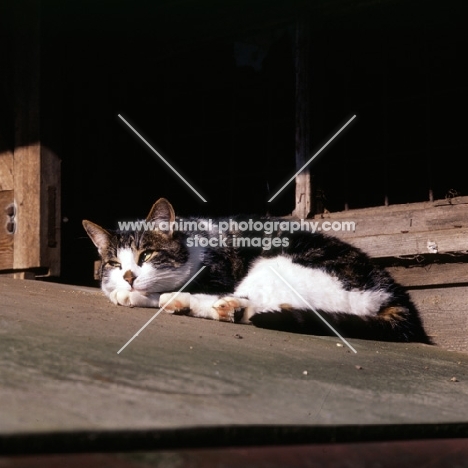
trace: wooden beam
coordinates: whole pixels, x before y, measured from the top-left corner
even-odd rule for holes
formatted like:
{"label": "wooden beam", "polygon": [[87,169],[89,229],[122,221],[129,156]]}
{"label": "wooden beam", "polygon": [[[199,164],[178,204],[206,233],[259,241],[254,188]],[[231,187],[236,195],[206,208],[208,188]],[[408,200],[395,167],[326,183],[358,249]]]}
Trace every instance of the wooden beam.
{"label": "wooden beam", "polygon": [[17,223],[15,235],[14,268],[21,270],[29,268],[38,268],[41,266],[40,257],[40,249],[38,248],[40,237],[40,195],[39,191],[41,170],[40,161],[40,146],[39,143],[15,148],[14,159],[15,198],[17,209]]}
{"label": "wooden beam", "polygon": [[13,154],[11,151],[7,151],[0,154],[0,192],[3,191],[13,190],[14,186],[13,171]]}
{"label": "wooden beam", "polygon": [[14,235],[12,231],[15,228],[11,225],[12,217],[7,211],[7,208],[13,206],[14,199],[12,190],[0,191],[0,270],[11,270],[13,267],[13,257]]}
{"label": "wooden beam", "polygon": [[329,233],[340,237],[358,247],[372,257],[379,258],[413,256],[434,253],[442,254],[447,253],[468,252],[468,228],[455,228],[443,230],[393,234],[384,234],[360,236],[340,236],[339,232]]}
{"label": "wooden beam", "polygon": [[29,277],[35,273],[58,276],[60,269],[60,160],[54,153],[44,146],[41,140],[41,65],[40,0],[25,0],[26,4],[16,6],[14,17],[15,26],[14,71],[14,118],[15,122],[14,149],[11,160],[6,157],[0,165],[0,175],[9,171],[5,168],[8,162],[12,163],[12,182],[16,212],[16,229],[14,235],[13,264],[11,268],[17,277]]}
{"label": "wooden beam", "polygon": [[[310,157],[310,95],[309,91],[310,81],[309,76],[310,62],[310,24],[307,14],[297,19],[296,24],[295,61],[296,85],[296,133],[295,137],[296,145],[296,170],[299,170],[307,161]],[[312,210],[311,183],[310,170],[309,166],[296,176],[295,186],[295,208],[293,215],[301,219],[305,219]]]}
{"label": "wooden beam", "polygon": [[422,266],[402,267],[388,267],[387,269],[396,281],[408,288],[463,284],[468,286],[468,267],[466,263],[444,263],[440,264],[430,264]]}
{"label": "wooden beam", "polygon": [[340,221],[352,221],[356,228],[352,231],[345,231],[339,234],[343,236],[356,237],[377,234],[395,234],[433,231],[457,228],[468,228],[468,197],[458,197],[450,200],[439,200],[432,202],[427,202],[369,208],[331,213],[317,216],[315,220]]}
{"label": "wooden beam", "polygon": [[27,0],[24,6],[24,12],[15,11],[15,20],[16,24],[14,58],[14,91],[15,133],[14,164],[13,168],[15,199],[17,207],[17,227],[15,235],[14,268],[20,270],[40,267],[40,250],[38,246],[40,235],[40,198],[39,189],[41,181],[40,108],[40,9],[38,0]]}
{"label": "wooden beam", "polygon": [[315,218],[321,228],[331,226],[327,223],[339,222],[342,226],[347,228],[339,231],[329,230],[328,233],[348,241],[362,249],[371,256],[378,258],[412,256],[436,253],[441,254],[468,251],[468,197],[458,197],[457,199],[381,207],[324,214]]}

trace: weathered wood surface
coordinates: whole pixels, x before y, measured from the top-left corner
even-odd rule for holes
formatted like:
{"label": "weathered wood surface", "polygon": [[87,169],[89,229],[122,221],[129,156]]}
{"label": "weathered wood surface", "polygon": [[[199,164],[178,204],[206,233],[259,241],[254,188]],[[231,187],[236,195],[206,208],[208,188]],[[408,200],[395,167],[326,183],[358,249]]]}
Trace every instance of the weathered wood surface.
{"label": "weathered wood surface", "polygon": [[468,228],[468,197],[459,197],[449,200],[440,200],[431,202],[418,203],[352,210],[316,215],[316,221],[350,221],[355,223],[355,231],[344,231],[339,235],[353,237],[382,234],[386,235],[433,231],[464,228]]}
{"label": "weathered wood surface", "polygon": [[15,246],[13,256],[13,264],[7,268],[20,272],[27,270],[36,270],[48,275],[58,276],[60,272],[60,228],[61,224],[60,197],[60,161],[57,156],[39,144],[34,144],[15,149],[14,161],[15,187],[14,191],[17,213],[16,217]]}
{"label": "weathered wood surface", "polygon": [[8,224],[10,221],[10,217],[6,211],[7,207],[13,205],[14,199],[13,160],[13,155],[10,151],[0,154],[0,271],[14,268],[13,267],[13,256],[14,236],[8,229]]}
{"label": "weathered wood surface", "polygon": [[[310,81],[310,41],[309,26],[307,16],[305,16],[296,20],[295,68],[296,76],[296,132],[295,136],[296,146],[296,152],[295,156],[296,164],[296,170],[300,170],[311,157],[310,150],[310,134],[311,130],[310,119],[310,99],[309,95]],[[312,211],[311,179],[309,166],[295,177],[295,206],[294,215],[300,218],[305,218]]]}
{"label": "weathered wood surface", "polygon": [[458,197],[453,199],[419,203],[353,210],[319,215],[313,220],[318,222],[323,231],[330,226],[326,223],[341,222],[354,224],[354,229],[347,228],[339,231],[328,229],[327,233],[339,237],[352,243],[363,250],[371,256],[375,258],[414,256],[435,253],[441,254],[459,252],[463,253],[468,252],[468,197]]}
{"label": "weathered wood surface", "polygon": [[[44,100],[41,95],[41,57],[40,4],[39,0],[31,0],[27,2],[27,15],[18,10],[13,19],[15,23],[13,72],[14,78],[14,151],[0,155],[0,189],[13,190],[16,210],[16,230],[14,234],[13,262],[8,268],[17,277],[29,277],[34,273],[58,276],[60,272],[60,159],[42,144],[43,128],[47,123],[42,122]],[[4,269],[0,264],[0,270]]]}
{"label": "weathered wood surface", "polygon": [[40,152],[40,68],[41,60],[39,3],[33,0],[28,2],[28,14],[22,15],[17,14],[14,19],[17,27],[14,38],[14,97],[15,133],[14,138],[15,146],[13,154],[14,161],[13,165],[15,198],[17,209],[17,227],[15,235],[14,266],[15,270],[22,270],[30,268],[37,268],[41,267],[39,246],[40,232],[40,193],[41,175]]}
{"label": "weathered wood surface", "polygon": [[13,204],[13,190],[9,190],[7,191],[0,191],[0,271],[3,270],[12,269],[13,265],[13,257],[14,235],[7,230],[7,225],[10,220],[6,210],[8,206]]}
{"label": "weathered wood surface", "polygon": [[[335,337],[316,337],[259,329],[252,326],[162,314],[118,355],[117,351],[155,314],[154,309],[116,307],[97,290],[35,281],[17,281],[0,278],[0,374],[3,378],[0,385],[0,430],[3,434],[89,429],[126,429],[200,426],[222,424],[231,427],[237,424],[381,424],[464,421],[468,418],[468,355],[448,352],[435,346],[350,340],[358,353],[353,353]],[[437,315],[445,307],[431,303]]]}
{"label": "weathered wood surface", "polygon": [[447,285],[468,284],[468,265],[465,263],[444,263],[440,264],[428,264],[420,266],[402,267],[387,267],[387,269],[399,283],[408,287],[428,287],[446,284]]}
{"label": "weathered wood surface", "polygon": [[435,253],[441,254],[458,252],[463,253],[468,252],[468,228],[455,228],[453,229],[442,229],[435,231],[412,232],[396,234],[383,234],[360,236],[341,236],[341,233],[333,232],[332,234],[342,238],[350,242],[354,245],[360,248],[372,257],[376,258],[395,257],[405,257]]}
{"label": "weathered wood surface", "polygon": [[468,351],[468,197],[458,197],[438,201],[352,210],[335,213],[327,213],[316,217],[313,221],[324,222],[355,222],[354,231],[328,231],[328,233],[343,239],[362,249],[372,257],[385,263],[390,262],[401,266],[391,266],[386,268],[398,282],[407,288],[420,313],[426,330],[435,344],[449,350]]}
{"label": "weathered wood surface", "polygon": [[14,199],[13,160],[13,154],[9,151],[5,151],[0,156],[0,271],[14,268],[13,267],[13,245],[14,235],[8,231],[8,224],[10,221],[10,217],[7,213],[6,210],[8,206],[13,205]]}
{"label": "weathered wood surface", "polygon": [[412,299],[420,312],[426,332],[431,338],[436,345],[451,351],[461,351],[468,352],[468,286],[454,286],[450,287],[445,287],[409,290]]}
{"label": "weathered wood surface", "polygon": [[22,270],[30,268],[37,268],[41,267],[39,242],[40,236],[40,177],[41,173],[40,156],[40,144],[30,144],[32,145],[15,148],[14,159],[15,187],[15,197],[17,209],[16,224],[14,257],[13,268],[17,270]]}
{"label": "weathered wood surface", "polygon": [[0,191],[13,190],[14,186],[13,171],[13,152],[8,151],[0,154]]}

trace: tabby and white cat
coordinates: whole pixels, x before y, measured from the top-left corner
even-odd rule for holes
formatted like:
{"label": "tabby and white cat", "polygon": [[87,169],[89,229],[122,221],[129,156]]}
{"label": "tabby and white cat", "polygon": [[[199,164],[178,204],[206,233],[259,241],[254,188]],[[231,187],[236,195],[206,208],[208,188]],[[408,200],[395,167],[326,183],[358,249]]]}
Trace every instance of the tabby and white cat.
{"label": "tabby and white cat", "polygon": [[[153,206],[146,220],[158,228],[152,229],[108,231],[89,221],[83,221],[84,228],[97,248],[101,258],[101,288],[114,304],[133,307],[164,307],[164,311],[211,319],[255,324],[260,327],[312,334],[331,334],[329,330],[317,316],[316,311],[343,336],[381,340],[429,342],[415,307],[402,287],[395,282],[387,271],[373,264],[364,252],[334,237],[303,231],[291,233],[278,231],[268,234],[255,232],[250,235],[280,239],[270,248],[238,246],[235,241],[238,231],[224,232],[221,245],[194,246],[194,239],[201,235],[206,238],[219,238],[220,232],[216,223],[203,232],[173,229],[176,218],[171,204],[166,199],[159,199]],[[194,279],[184,288],[184,292],[176,292],[195,275]]]}

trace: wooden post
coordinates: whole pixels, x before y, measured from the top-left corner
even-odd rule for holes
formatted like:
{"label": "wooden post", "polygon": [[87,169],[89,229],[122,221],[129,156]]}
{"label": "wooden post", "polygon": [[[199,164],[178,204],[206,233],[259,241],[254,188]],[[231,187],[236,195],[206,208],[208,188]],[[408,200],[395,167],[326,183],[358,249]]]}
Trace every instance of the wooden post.
{"label": "wooden post", "polygon": [[[0,270],[11,269],[13,264],[14,224],[16,212],[14,208],[14,200],[13,159],[13,153],[9,147],[8,142],[0,142],[2,145],[2,151],[0,154]],[[7,134],[5,122],[2,118],[0,131],[0,135]]]}
{"label": "wooden post", "polygon": [[[296,170],[299,170],[307,161],[310,157],[310,93],[309,88],[310,84],[309,73],[310,66],[309,64],[310,58],[309,54],[310,46],[310,24],[306,13],[296,20],[296,26],[295,61],[296,83],[296,134],[295,138],[296,144]],[[301,173],[296,176],[295,205],[295,209],[293,215],[301,219],[306,218],[312,210],[311,183],[310,169],[307,167]]]}
{"label": "wooden post", "polygon": [[48,148],[44,146],[41,140],[41,63],[40,0],[26,0],[15,8],[11,19],[15,24],[13,68],[13,89],[14,98],[13,107],[15,128],[13,152],[0,154],[0,211],[4,224],[0,239],[0,271],[18,278],[33,278],[36,274],[58,276],[60,271],[60,159]]}
{"label": "wooden post", "polygon": [[[14,233],[16,211],[14,207],[14,187],[13,164],[13,134],[14,130],[13,113],[11,101],[12,94],[8,88],[12,80],[11,78],[12,74],[9,57],[11,50],[11,30],[2,31],[5,35],[0,45],[0,55],[3,61],[0,76],[0,85],[3,90],[9,90],[0,96],[0,271],[12,269],[13,265]],[[2,6],[2,20],[11,21],[11,9],[6,4],[4,9]]]}
{"label": "wooden post", "polygon": [[[40,238],[39,222],[40,210],[40,201],[36,189],[40,183],[40,36],[40,6],[38,1],[31,0],[26,2],[23,16],[19,11],[15,11],[14,85],[15,140],[14,145],[14,194],[17,210],[17,223],[15,235],[14,264],[14,270],[21,270],[29,268],[38,268],[40,264],[40,251],[33,247]],[[28,250],[21,246],[29,246]]]}

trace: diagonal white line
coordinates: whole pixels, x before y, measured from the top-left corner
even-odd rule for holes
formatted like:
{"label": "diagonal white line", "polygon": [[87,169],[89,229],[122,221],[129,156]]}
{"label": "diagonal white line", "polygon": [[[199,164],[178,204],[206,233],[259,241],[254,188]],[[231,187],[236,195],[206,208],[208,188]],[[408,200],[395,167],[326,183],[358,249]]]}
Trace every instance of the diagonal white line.
{"label": "diagonal white line", "polygon": [[176,293],[165,306],[159,309],[158,312],[153,315],[150,320],[148,320],[146,324],[138,330],[138,331],[116,354],[120,354],[148,325],[164,310],[166,306],[170,304],[185,288],[188,285],[193,281],[196,276],[198,276],[205,267],[206,266],[202,266]]}
{"label": "diagonal white line", "polygon": [[187,185],[203,202],[207,202],[207,200],[184,178],[165,158],[153,147],[151,145],[138,131],[120,114],[118,114],[118,117],[138,136],[157,156]]}
{"label": "diagonal white line", "polygon": [[296,178],[298,174],[304,170],[315,158],[317,156],[335,139],[338,134],[342,132],[345,128],[347,126],[357,117],[355,115],[347,121],[317,152],[289,179],[275,194],[275,195],[268,200],[268,203],[272,201],[280,192]]}
{"label": "diagonal white line", "polygon": [[304,299],[302,295],[295,290],[274,268],[270,266],[270,268],[288,287],[306,304],[309,308],[311,310],[324,322],[327,327],[331,329],[335,335],[341,339],[354,353],[358,353],[357,352],[354,347],[333,328],[308,302]]}

